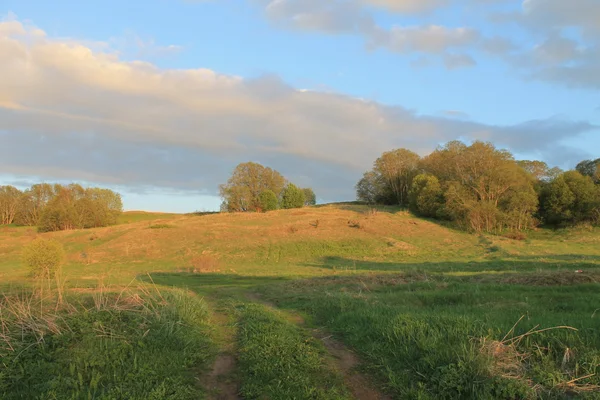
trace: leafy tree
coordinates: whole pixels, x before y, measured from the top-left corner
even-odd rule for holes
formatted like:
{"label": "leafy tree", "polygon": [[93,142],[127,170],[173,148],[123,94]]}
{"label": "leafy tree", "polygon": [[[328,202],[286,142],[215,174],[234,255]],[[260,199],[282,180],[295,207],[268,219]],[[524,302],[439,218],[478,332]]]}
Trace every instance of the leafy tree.
{"label": "leafy tree", "polygon": [[530,227],[535,222],[533,216],[538,204],[533,185],[534,180],[525,168],[530,168],[530,171],[548,173],[543,165],[535,163],[525,165],[517,163],[509,152],[496,149],[491,143],[475,142],[469,146],[455,140],[438,149],[424,159],[422,165],[425,170],[438,178],[444,191],[445,204],[441,215],[457,222],[466,228],[477,231],[487,231],[500,229],[507,227],[524,229]]}
{"label": "leafy tree", "polygon": [[381,176],[389,187],[394,196],[395,203],[402,206],[408,205],[408,193],[411,187],[413,178],[419,173],[419,168],[420,156],[412,151],[405,149],[397,149],[382,154],[374,163],[374,171],[377,175]]}
{"label": "leafy tree", "polygon": [[544,188],[542,195],[542,214],[546,222],[550,224],[560,225],[573,220],[573,205],[575,202],[575,196],[566,182],[563,176],[559,176]]}
{"label": "leafy tree", "polygon": [[597,217],[600,210],[600,189],[594,183],[593,179],[589,176],[585,176],[576,171],[568,171],[562,176],[569,187],[575,198],[573,205],[572,203],[573,223],[590,222],[594,223],[598,221]]}
{"label": "leafy tree", "polygon": [[34,276],[38,278],[52,278],[59,270],[65,258],[65,254],[62,245],[56,241],[39,238],[26,245],[23,251],[23,261],[29,268]]}
{"label": "leafy tree", "polygon": [[265,190],[259,195],[260,205],[260,209],[264,212],[276,210],[278,207],[278,200],[277,195],[273,191],[269,190]]}
{"label": "leafy tree", "polygon": [[576,166],[576,170],[581,174],[588,177],[592,178],[595,183],[600,183],[600,158],[595,160],[585,160],[581,162]]}
{"label": "leafy tree", "polygon": [[40,221],[41,214],[48,203],[54,196],[54,191],[52,185],[45,183],[40,184],[35,184],[29,189],[25,190],[20,201],[19,208],[15,222],[20,225],[31,226],[36,226]]}
{"label": "leafy tree", "polygon": [[410,202],[410,206],[413,211],[425,217],[436,217],[440,212],[444,203],[443,191],[438,179],[435,176],[427,174],[420,174],[415,177],[409,194]]}
{"label": "leafy tree", "polygon": [[311,188],[305,188],[301,190],[304,192],[305,198],[305,205],[307,206],[311,206],[316,205],[316,196],[314,192]]}
{"label": "leafy tree", "polygon": [[600,187],[594,183],[591,177],[582,175],[579,171],[568,171],[557,178],[546,186],[542,194],[542,202],[541,213],[547,223],[557,225],[566,225],[575,224],[583,222],[598,223],[600,220]]}
{"label": "leafy tree", "polygon": [[378,204],[395,204],[394,195],[382,176],[373,171],[367,171],[355,186],[357,198],[360,201],[366,202],[371,205]]}
{"label": "leafy tree", "polygon": [[22,195],[22,192],[13,186],[0,186],[0,225],[7,225],[13,223],[17,214],[20,199]]}
{"label": "leafy tree", "polygon": [[253,162],[246,162],[238,165],[234,170],[232,175],[226,183],[220,186],[220,194],[224,201],[224,209],[230,212],[236,212],[255,211],[260,208],[260,194],[267,190],[272,191],[278,197],[282,194],[285,183],[284,177],[278,172],[272,169]]}
{"label": "leafy tree", "polygon": [[285,187],[283,192],[282,199],[282,208],[287,209],[298,208],[302,208],[306,201],[304,192],[294,184],[290,183]]}

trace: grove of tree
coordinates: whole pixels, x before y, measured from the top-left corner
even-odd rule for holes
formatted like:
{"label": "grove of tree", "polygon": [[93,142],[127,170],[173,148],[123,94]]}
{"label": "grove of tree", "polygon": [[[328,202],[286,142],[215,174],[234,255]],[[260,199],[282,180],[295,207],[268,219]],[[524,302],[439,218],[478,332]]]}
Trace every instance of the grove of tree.
{"label": "grove of tree", "polygon": [[374,162],[373,169],[365,173],[356,186],[357,198],[369,204],[386,204],[407,207],[421,216],[452,221],[462,228],[477,232],[495,232],[505,230],[525,230],[540,224],[562,226],[583,223],[597,224],[600,220],[600,199],[599,160],[581,162],[575,170],[564,172],[558,168],[550,168],[546,163],[539,161],[517,161],[509,151],[497,149],[493,144],[477,141],[469,145],[453,140],[423,158],[409,150],[402,149],[386,152]]}
{"label": "grove of tree", "polygon": [[237,165],[227,182],[219,187],[220,196],[223,200],[220,211],[229,212],[260,212],[270,211],[281,208],[299,208],[305,205],[316,205],[316,197],[313,190],[309,188],[302,189],[287,181],[278,171],[254,162],[248,162]]}
{"label": "grove of tree", "polygon": [[12,224],[28,226],[37,226],[41,232],[100,227],[115,224],[123,209],[121,196],[112,190],[100,188],[85,188],[78,184],[63,185],[42,183],[33,185],[31,188],[21,191],[12,186],[0,186],[0,225]]}

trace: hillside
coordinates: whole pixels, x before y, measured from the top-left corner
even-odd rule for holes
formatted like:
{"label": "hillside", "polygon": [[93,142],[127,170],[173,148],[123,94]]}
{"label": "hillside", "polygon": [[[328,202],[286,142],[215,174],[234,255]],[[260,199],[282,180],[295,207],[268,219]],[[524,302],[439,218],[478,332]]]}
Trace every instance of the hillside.
{"label": "hillside", "polygon": [[[121,218],[124,223],[112,227],[41,234],[41,236],[55,239],[63,243],[68,254],[68,262],[65,270],[69,279],[95,282],[99,275],[125,283],[142,272],[195,270],[199,272],[219,272],[246,275],[303,276],[324,275],[355,270],[384,271],[400,271],[408,269],[443,270],[451,269],[500,271],[504,270],[569,269],[569,263],[587,263],[595,265],[600,259],[600,230],[560,231],[556,233],[544,230],[530,233],[527,240],[522,241],[496,236],[478,236],[451,229],[391,208],[372,214],[365,206],[347,205],[329,205],[298,210],[283,210],[262,214],[220,214],[201,216],[189,216],[173,214],[125,213]],[[18,281],[25,277],[25,271],[20,266],[20,248],[38,235],[33,228],[0,227],[0,278],[2,282]]]}
{"label": "hillside", "polygon": [[[499,236],[470,234],[388,207],[372,213],[365,205],[337,204],[265,213],[195,215],[124,213],[118,225],[105,228],[38,234],[35,229],[11,226],[0,228],[0,289],[5,297],[0,302],[0,356],[12,361],[0,366],[0,397],[7,398],[114,398],[115,392],[124,398],[188,399],[287,398],[310,399],[567,398],[574,397],[597,399],[600,394],[600,307],[600,229],[586,228],[554,231],[542,229],[516,239]],[[39,236],[62,242],[68,257],[62,273],[65,288],[49,294],[30,277],[20,258],[21,248]],[[29,371],[26,380],[20,371]]]}

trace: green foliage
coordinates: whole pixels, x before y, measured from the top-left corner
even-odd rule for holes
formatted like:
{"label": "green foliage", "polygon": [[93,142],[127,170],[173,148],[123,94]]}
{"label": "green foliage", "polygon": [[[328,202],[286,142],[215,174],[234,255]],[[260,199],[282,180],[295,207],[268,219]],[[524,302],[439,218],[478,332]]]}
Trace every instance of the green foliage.
{"label": "green foliage", "polygon": [[[62,185],[36,184],[22,193],[16,190],[0,190],[0,223],[10,221],[18,225],[37,226],[40,232],[45,232],[74,229],[100,227],[116,224],[123,208],[121,197],[119,194],[107,189],[97,188],[84,188],[79,184]],[[10,193],[11,203],[6,201],[6,193]]]}
{"label": "green foliage", "polygon": [[298,399],[345,399],[349,398],[339,382],[324,367],[323,349],[315,339],[307,337],[296,327],[277,314],[263,306],[254,304],[243,306],[237,310],[240,316],[239,329],[239,361],[242,380],[241,394],[247,399],[257,399],[261,398],[277,400]]}
{"label": "green foliage", "polygon": [[368,204],[383,203],[381,196],[385,189],[385,184],[381,178],[374,171],[369,171],[364,174],[355,187],[358,200],[365,202]]}
{"label": "green foliage", "polygon": [[0,225],[8,225],[14,222],[17,215],[19,202],[23,193],[16,188],[12,186],[0,186]]}
{"label": "green foliage", "polygon": [[394,204],[402,206],[407,206],[409,201],[408,194],[412,185],[412,180],[419,172],[419,167],[420,157],[415,153],[407,149],[402,148],[383,153],[374,163],[373,172],[377,178],[376,180],[383,183],[385,187],[384,192],[387,195],[380,194],[381,199],[385,199],[388,204]]}
{"label": "green foliage", "polygon": [[555,225],[570,225],[584,222],[597,223],[600,219],[600,187],[594,184],[592,178],[582,175],[576,171],[570,171],[561,175],[545,186],[542,192],[542,203],[541,212],[542,216],[547,223]]}
{"label": "green foliage", "polygon": [[411,190],[409,194],[410,204],[412,210],[420,215],[427,217],[435,217],[440,214],[444,203],[443,191],[438,179],[434,175],[420,174],[414,178]]}
{"label": "green foliage", "polygon": [[[568,398],[568,381],[598,372],[600,337],[596,328],[597,322],[590,318],[600,297],[597,284],[569,286],[522,286],[529,281],[534,282],[539,272],[529,276],[517,275],[513,284],[506,284],[504,276],[482,275],[460,278],[432,274],[429,270],[412,273],[374,276],[352,276],[314,279],[277,285],[262,286],[261,290],[287,309],[296,309],[308,313],[316,323],[335,333],[362,356],[370,370],[374,371],[396,398],[409,399],[516,399],[541,398],[555,399]],[[529,335],[520,340],[509,340],[536,329],[564,325],[579,328],[578,332],[567,329],[556,329]],[[592,375],[584,383],[599,384],[600,378]],[[512,331],[512,327],[522,315],[528,315]],[[564,355],[570,349],[577,349],[577,354]],[[585,392],[581,392],[578,398],[585,398]],[[598,398],[590,392],[590,398]]]}
{"label": "green foliage", "polygon": [[301,190],[304,192],[305,198],[305,204],[303,205],[310,206],[316,205],[316,196],[314,192],[311,188],[305,188]]}
{"label": "green foliage", "polygon": [[259,197],[260,209],[264,212],[272,211],[278,209],[278,199],[276,194],[271,190],[266,190],[261,193]]}
{"label": "green foliage", "polygon": [[[83,302],[82,306],[54,314],[26,317],[8,322],[36,327],[37,331],[27,329],[12,338],[13,351],[0,346],[0,396],[3,400],[24,399],[81,399],[190,400],[204,397],[196,378],[198,368],[205,367],[214,350],[209,338],[207,306],[201,299],[192,297],[187,292],[162,292],[162,298],[150,299],[146,297],[104,294],[95,296],[96,304],[91,298],[77,299],[77,303]],[[46,320],[55,322],[44,327]],[[43,335],[44,341],[39,341],[39,335]]]}
{"label": "green foliage", "polygon": [[283,209],[302,208],[305,203],[305,195],[302,189],[298,188],[295,184],[289,183],[285,188],[283,192],[281,205]]}
{"label": "green foliage", "polygon": [[404,205],[408,202],[413,211],[424,216],[449,219],[465,229],[477,232],[494,232],[508,228],[518,230],[531,228],[536,222],[534,215],[537,211],[538,201],[534,185],[535,179],[546,179],[551,173],[544,163],[536,162],[521,162],[519,165],[508,151],[496,149],[491,143],[475,142],[469,146],[459,141],[453,141],[438,149],[423,159],[410,151],[402,149],[386,153],[376,160],[374,171],[365,175],[356,187],[359,199],[369,202],[385,202],[391,192],[397,204]]}
{"label": "green foliage", "polygon": [[42,278],[52,278],[60,269],[65,257],[65,253],[62,245],[58,242],[41,238],[37,238],[24,247],[22,256],[25,263],[35,277]]}
{"label": "green foliage", "polygon": [[591,178],[596,183],[600,183],[600,158],[595,160],[585,160],[581,162],[576,166],[576,170],[583,175]]}
{"label": "green foliage", "polygon": [[123,208],[121,197],[119,194],[107,189],[95,188],[84,188],[76,184],[72,184],[67,186],[55,185],[53,189],[54,194],[41,210],[37,229],[42,232],[100,227],[116,224]]}
{"label": "green foliage", "polygon": [[233,212],[257,211],[261,207],[260,198],[260,194],[269,189],[279,197],[284,189],[285,182],[285,178],[278,172],[272,169],[253,162],[246,162],[238,165],[234,170],[232,175],[226,183],[220,186],[220,194],[223,199],[222,211]]}

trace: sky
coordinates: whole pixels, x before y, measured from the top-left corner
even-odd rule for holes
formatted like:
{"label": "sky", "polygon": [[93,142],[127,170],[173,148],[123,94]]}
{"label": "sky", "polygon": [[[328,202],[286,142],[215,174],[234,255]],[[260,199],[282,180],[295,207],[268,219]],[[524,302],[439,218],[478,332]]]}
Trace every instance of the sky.
{"label": "sky", "polygon": [[180,212],[217,210],[219,206],[218,186],[226,181],[237,163],[252,161],[274,168],[300,187],[313,187],[320,202],[354,200],[354,185],[382,152],[405,146],[423,156],[449,140],[485,140],[512,151],[518,159],[540,159],[553,166],[571,169],[581,160],[600,157],[600,0],[130,0],[126,1],[0,0],[0,183],[24,188],[36,182],[80,183],[111,188],[122,193],[125,209]]}

